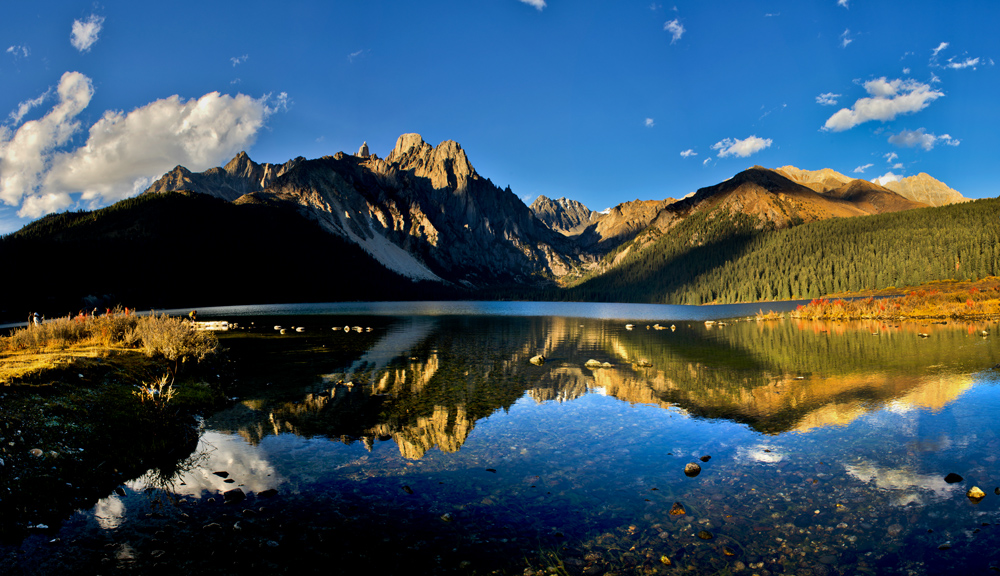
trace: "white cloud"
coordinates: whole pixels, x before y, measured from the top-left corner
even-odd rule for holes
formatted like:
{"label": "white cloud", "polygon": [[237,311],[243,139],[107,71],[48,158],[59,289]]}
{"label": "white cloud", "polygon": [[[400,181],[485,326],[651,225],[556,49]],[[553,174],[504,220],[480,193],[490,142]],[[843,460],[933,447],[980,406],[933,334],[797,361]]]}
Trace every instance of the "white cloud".
{"label": "white cloud", "polygon": [[871,97],[858,99],[852,108],[843,108],[830,117],[824,125],[824,130],[843,131],[872,120],[886,121],[894,119],[897,115],[916,112],[928,106],[930,102],[944,95],[943,92],[932,90],[930,85],[910,80],[904,81],[899,79],[888,81],[883,77],[865,82],[864,87]]}
{"label": "white cloud", "polygon": [[892,169],[896,170],[900,170],[904,169],[904,165],[901,163],[897,163],[892,166]]}
{"label": "white cloud", "polygon": [[846,48],[849,44],[853,42],[853,38],[850,37],[850,30],[845,28],[845,31],[840,35],[841,43],[842,48]]}
{"label": "white cloud", "polygon": [[78,148],[60,151],[81,128],[77,117],[90,103],[94,90],[91,80],[79,72],[67,72],[61,78],[58,89],[59,102],[41,119],[27,122],[11,134],[0,134],[0,201],[12,206],[20,206],[19,217],[35,217],[72,206],[75,202],[71,194],[81,193],[79,200],[93,207],[119,200],[140,191],[142,184],[179,164],[197,172],[219,165],[250,145],[270,114],[289,105],[287,94],[257,99],[241,94],[230,96],[212,92],[197,99],[183,100],[178,96],[158,100],[129,112],[107,111],[90,129],[86,142]]}
{"label": "white cloud", "polygon": [[670,32],[672,37],[671,44],[673,44],[679,40],[685,32],[686,30],[679,21],[679,19],[674,19],[665,23],[663,29],[666,31]]}
{"label": "white cloud", "polygon": [[816,102],[821,105],[835,105],[838,103],[838,99],[843,95],[830,92],[822,94],[816,97]]}
{"label": "white cloud", "polygon": [[655,123],[653,118],[646,118],[643,124],[647,127],[651,127],[655,126]]}
{"label": "white cloud", "polygon": [[940,143],[952,146],[958,146],[961,142],[947,134],[937,136],[926,132],[924,127],[914,131],[910,130],[904,130],[898,134],[893,135],[889,137],[888,141],[896,146],[905,147],[920,147],[928,151],[934,148],[936,144]]}
{"label": "white cloud", "polygon": [[871,181],[881,186],[883,186],[888,183],[902,180],[902,176],[897,175],[891,172],[888,172],[882,176],[872,179]]}
{"label": "white cloud", "polygon": [[24,101],[19,104],[16,110],[11,112],[9,116],[12,125],[16,126],[30,110],[42,104],[51,93],[51,89],[36,98]]}
{"label": "white cloud", "polygon": [[537,10],[542,11],[547,5],[545,0],[519,0],[522,2],[530,5],[536,8]]}
{"label": "white cloud", "polygon": [[686,158],[699,155],[692,149],[688,149],[681,152],[680,151],[680,156],[684,158]]}
{"label": "white cloud", "polygon": [[87,52],[98,41],[104,20],[104,18],[96,15],[91,15],[85,20],[74,20],[72,27],[71,39],[71,43],[73,47],[82,52]]}
{"label": "white cloud", "polygon": [[898,154],[894,152],[891,152],[884,155],[885,158],[887,163],[891,163],[898,158]]}
{"label": "white cloud", "polygon": [[848,4],[850,0],[837,0],[837,5],[845,8],[849,8]]}
{"label": "white cloud", "polygon": [[234,67],[247,61],[249,57],[248,53],[244,55],[230,58],[233,66]]}
{"label": "white cloud", "polygon": [[949,46],[949,42],[941,42],[938,47],[932,50],[932,57],[936,57],[939,53],[940,52],[945,49]]}
{"label": "white cloud", "polygon": [[15,45],[7,48],[6,53],[11,54],[16,58],[20,58],[21,57],[26,58],[30,55],[30,51],[27,46],[19,45]]}
{"label": "white cloud", "polygon": [[867,169],[872,167],[873,165],[872,163],[868,163],[868,164],[861,166],[856,167],[853,171],[853,173],[864,173]]}
{"label": "white cloud", "polygon": [[746,157],[770,146],[772,143],[772,139],[762,139],[752,135],[743,140],[733,139],[727,138],[711,146],[712,150],[719,150],[718,157],[722,158],[730,156]]}
{"label": "white cloud", "polygon": [[352,63],[358,57],[362,55],[362,54],[366,51],[362,49],[351,53],[348,56],[348,61]]}
{"label": "white cloud", "polygon": [[903,74],[910,74],[911,70],[910,68],[903,68],[902,70]]}
{"label": "white cloud", "polygon": [[954,62],[953,59],[949,59],[947,64],[945,66],[946,68],[955,69],[962,69],[972,67],[974,70],[978,66],[980,62],[980,58],[967,58],[963,61],[959,62]]}
{"label": "white cloud", "polygon": [[703,160],[703,166],[707,165],[711,162],[711,158],[710,157]]}

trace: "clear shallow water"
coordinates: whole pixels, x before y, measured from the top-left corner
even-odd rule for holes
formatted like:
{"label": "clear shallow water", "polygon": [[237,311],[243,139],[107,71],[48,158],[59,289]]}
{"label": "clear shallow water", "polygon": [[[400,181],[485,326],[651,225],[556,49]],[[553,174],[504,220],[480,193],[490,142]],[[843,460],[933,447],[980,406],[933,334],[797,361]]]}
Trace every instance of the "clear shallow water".
{"label": "clear shallow water", "polygon": [[[239,399],[232,407],[206,419],[200,446],[175,476],[152,472],[67,521],[54,545],[30,538],[23,547],[29,574],[64,567],[125,571],[241,573],[251,569],[308,573],[364,569],[401,573],[531,573],[551,568],[571,574],[723,573],[766,574],[986,573],[1000,564],[1000,502],[997,460],[1000,432],[995,324],[736,323],[708,328],[702,322],[674,322],[676,331],[647,329],[645,319],[629,331],[621,320],[536,316],[392,315],[379,308],[366,314],[239,318],[262,329],[223,334],[237,364]],[[223,492],[239,487],[249,497],[227,505]],[[988,494],[976,505],[964,493],[975,484]],[[307,330],[280,336],[271,328],[278,323]],[[685,476],[687,463],[699,463],[701,474]],[[963,475],[963,482],[945,483],[949,471]],[[541,367],[528,362],[537,353],[547,358]],[[611,366],[587,369],[590,358]],[[362,332],[330,329],[360,325]],[[670,514],[677,502],[686,513]]]}

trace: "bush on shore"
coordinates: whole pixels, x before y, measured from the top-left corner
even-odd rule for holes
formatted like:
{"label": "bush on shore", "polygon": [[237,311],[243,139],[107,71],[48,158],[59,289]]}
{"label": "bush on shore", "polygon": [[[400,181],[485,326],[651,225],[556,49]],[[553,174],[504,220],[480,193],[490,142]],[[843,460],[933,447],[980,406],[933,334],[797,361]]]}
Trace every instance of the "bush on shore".
{"label": "bush on shore", "polygon": [[154,358],[161,358],[172,365],[170,372],[172,381],[182,363],[191,360],[200,361],[216,352],[219,342],[213,333],[194,330],[193,325],[180,318],[153,313],[147,316],[138,316],[131,310],[118,308],[103,315],[82,315],[57,318],[16,330],[8,337],[0,338],[0,352],[39,351],[47,348],[64,349],[73,346],[97,346],[107,348],[140,348],[145,355]]}

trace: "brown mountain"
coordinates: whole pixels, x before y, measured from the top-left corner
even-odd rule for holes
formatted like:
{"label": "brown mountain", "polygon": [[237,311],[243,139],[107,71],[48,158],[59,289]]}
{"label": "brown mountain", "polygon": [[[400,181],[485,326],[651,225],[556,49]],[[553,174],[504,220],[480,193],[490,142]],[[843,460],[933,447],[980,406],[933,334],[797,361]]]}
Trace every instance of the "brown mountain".
{"label": "brown mountain", "polygon": [[927,204],[916,202],[875,183],[864,180],[855,179],[835,189],[829,190],[825,195],[847,200],[869,213],[874,214],[889,212],[896,212],[916,208],[927,207]]}
{"label": "brown mountain", "polygon": [[926,173],[920,174],[884,184],[884,187],[914,201],[933,206],[939,206],[970,201],[959,193]]}
{"label": "brown mountain", "polygon": [[804,170],[788,165],[774,170],[793,181],[809,188],[817,192],[822,193],[838,188],[854,179],[828,168],[815,171]]}

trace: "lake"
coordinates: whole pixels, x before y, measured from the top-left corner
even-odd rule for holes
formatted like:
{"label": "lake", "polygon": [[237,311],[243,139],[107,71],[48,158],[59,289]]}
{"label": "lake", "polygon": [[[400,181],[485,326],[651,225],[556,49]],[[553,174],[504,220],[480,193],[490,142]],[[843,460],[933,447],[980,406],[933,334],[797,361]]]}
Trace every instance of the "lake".
{"label": "lake", "polygon": [[[219,334],[233,361],[234,403],[203,421],[199,445],[188,458],[142,475],[66,520],[57,535],[31,535],[18,550],[23,573],[268,573],[536,574],[909,574],[992,573],[1000,569],[1000,392],[1000,346],[995,322],[883,322],[734,321],[706,325],[705,319],[753,314],[758,305],[732,309],[560,303],[383,303],[202,309],[198,317],[234,320],[240,328]],[[977,502],[965,495],[974,485],[986,492]]]}

